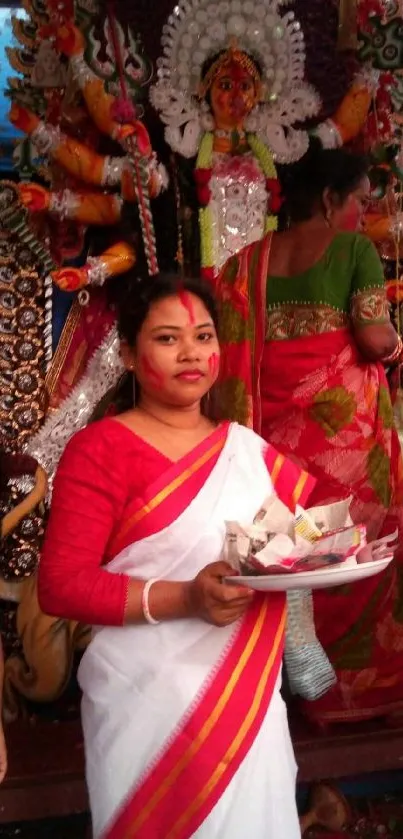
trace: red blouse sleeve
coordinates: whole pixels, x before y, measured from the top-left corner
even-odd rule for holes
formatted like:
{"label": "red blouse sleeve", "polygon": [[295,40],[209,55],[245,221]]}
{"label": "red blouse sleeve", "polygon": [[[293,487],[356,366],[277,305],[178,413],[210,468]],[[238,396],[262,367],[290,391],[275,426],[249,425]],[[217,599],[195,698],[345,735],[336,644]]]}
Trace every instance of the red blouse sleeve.
{"label": "red blouse sleeve", "polygon": [[55,479],[51,510],[39,571],[38,590],[40,606],[45,613],[94,625],[122,625],[129,582],[129,576],[109,573],[101,566],[112,531],[121,518],[128,492],[127,473],[127,459],[116,451],[116,439],[101,428],[102,423],[95,423],[71,439],[61,460]]}

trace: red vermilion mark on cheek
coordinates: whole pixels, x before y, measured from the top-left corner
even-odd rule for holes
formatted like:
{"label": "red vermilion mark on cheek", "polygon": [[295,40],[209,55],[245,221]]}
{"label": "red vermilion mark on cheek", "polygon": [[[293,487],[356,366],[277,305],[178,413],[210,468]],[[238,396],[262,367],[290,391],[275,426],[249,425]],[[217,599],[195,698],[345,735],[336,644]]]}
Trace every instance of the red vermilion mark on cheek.
{"label": "red vermilion mark on cheek", "polygon": [[160,386],[164,384],[164,379],[161,373],[154,369],[149,360],[146,356],[142,356],[141,361],[143,368],[144,372],[155,385]]}
{"label": "red vermilion mark on cheek", "polygon": [[178,296],[181,303],[184,308],[185,308],[189,315],[190,324],[193,325],[195,324],[195,315],[193,303],[191,298],[189,294],[185,291],[180,289],[178,292]]}
{"label": "red vermilion mark on cheek", "polygon": [[209,357],[208,361],[209,371],[211,376],[213,377],[217,375],[219,366],[219,355],[216,353],[214,353]]}
{"label": "red vermilion mark on cheek", "polygon": [[353,232],[357,230],[361,219],[361,207],[358,201],[354,197],[350,197],[341,218],[340,228],[344,231],[349,231]]}

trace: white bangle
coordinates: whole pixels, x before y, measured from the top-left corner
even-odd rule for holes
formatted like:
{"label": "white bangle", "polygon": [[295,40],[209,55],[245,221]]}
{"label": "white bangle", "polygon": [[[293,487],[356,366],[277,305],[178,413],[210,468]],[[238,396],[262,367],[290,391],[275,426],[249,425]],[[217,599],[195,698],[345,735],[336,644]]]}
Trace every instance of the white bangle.
{"label": "white bangle", "polygon": [[158,581],[155,577],[145,582],[142,593],[142,608],[144,619],[151,625],[156,625],[160,623],[160,621],[154,619],[150,613],[149,604],[149,594],[151,587],[154,583]]}

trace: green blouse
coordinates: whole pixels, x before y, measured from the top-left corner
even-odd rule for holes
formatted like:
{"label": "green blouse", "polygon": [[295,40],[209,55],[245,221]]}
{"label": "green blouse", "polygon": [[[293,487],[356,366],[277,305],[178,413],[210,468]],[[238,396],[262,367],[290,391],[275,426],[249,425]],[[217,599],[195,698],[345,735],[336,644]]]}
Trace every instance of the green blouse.
{"label": "green blouse", "polygon": [[345,327],[352,323],[356,326],[374,323],[384,323],[390,320],[382,264],[373,243],[361,234],[344,232],[336,235],[323,255],[312,267],[301,273],[290,277],[269,275],[267,283],[267,340],[282,340],[331,331]]}

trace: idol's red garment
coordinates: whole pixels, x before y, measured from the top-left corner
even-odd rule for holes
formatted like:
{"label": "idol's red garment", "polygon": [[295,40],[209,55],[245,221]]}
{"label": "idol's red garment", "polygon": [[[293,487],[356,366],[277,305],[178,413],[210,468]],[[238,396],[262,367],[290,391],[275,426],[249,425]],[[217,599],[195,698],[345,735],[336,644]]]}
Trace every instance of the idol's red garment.
{"label": "idol's red garment", "polygon": [[167,458],[116,420],[105,419],[89,426],[71,439],[62,457],[55,479],[51,510],[39,572],[39,600],[42,610],[46,613],[95,625],[123,625],[129,577],[109,573],[100,566],[110,558],[108,548],[124,515],[126,505],[136,497],[141,498],[145,490],[171,464]]}

